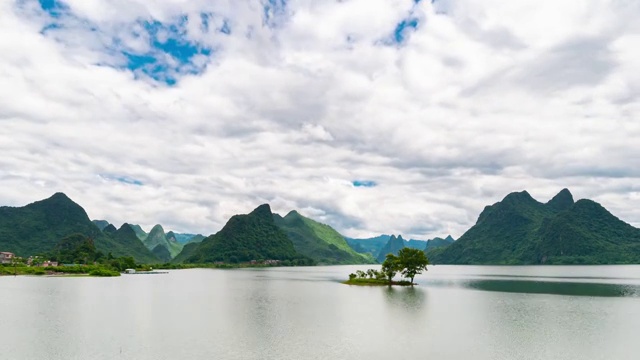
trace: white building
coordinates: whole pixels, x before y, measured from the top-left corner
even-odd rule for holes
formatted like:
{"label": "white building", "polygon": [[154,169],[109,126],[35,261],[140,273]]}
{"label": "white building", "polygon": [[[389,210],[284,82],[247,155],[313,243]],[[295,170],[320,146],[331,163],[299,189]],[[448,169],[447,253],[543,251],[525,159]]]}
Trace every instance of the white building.
{"label": "white building", "polygon": [[15,256],[13,253],[7,252],[0,252],[0,264],[10,264]]}

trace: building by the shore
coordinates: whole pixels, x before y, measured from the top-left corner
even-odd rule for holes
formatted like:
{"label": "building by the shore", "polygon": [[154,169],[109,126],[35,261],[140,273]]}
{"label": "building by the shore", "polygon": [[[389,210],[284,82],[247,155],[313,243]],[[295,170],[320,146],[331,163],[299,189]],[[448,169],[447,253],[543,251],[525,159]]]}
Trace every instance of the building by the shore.
{"label": "building by the shore", "polygon": [[0,252],[0,264],[8,264],[12,263],[13,259],[15,258],[15,254],[14,254],[10,252]]}

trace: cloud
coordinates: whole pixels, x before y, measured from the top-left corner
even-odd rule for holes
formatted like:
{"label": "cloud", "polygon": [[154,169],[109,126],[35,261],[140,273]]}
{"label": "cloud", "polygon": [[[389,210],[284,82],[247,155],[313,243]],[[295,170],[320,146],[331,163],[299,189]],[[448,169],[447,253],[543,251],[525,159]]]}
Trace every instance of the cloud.
{"label": "cloud", "polygon": [[[640,212],[633,205],[638,196],[639,175],[632,165],[639,161],[640,78],[637,71],[640,5],[630,2],[593,1],[589,4],[491,1],[474,2],[393,0],[307,1],[204,1],[83,0],[53,1],[17,0],[0,2],[0,200],[1,205],[23,205],[61,190],[85,207],[91,217],[140,224],[148,228],[158,222],[175,231],[212,233],[220,229],[232,214],[246,213],[265,201],[281,214],[295,208],[353,237],[399,232],[409,239],[461,234],[474,223],[485,205],[501,200],[507,193],[525,189],[542,201],[568,186],[577,198],[593,198],[624,220],[640,226]],[[375,181],[375,186],[356,186],[356,182]]]}

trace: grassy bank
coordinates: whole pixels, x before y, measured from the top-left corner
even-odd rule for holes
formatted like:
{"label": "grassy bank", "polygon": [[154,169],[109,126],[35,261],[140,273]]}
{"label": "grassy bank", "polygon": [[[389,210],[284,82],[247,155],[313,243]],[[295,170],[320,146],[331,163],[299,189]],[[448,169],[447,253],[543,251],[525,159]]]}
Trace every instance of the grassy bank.
{"label": "grassy bank", "polygon": [[414,285],[409,281],[405,280],[397,281],[392,281],[391,283],[385,279],[374,279],[368,278],[364,279],[360,278],[356,278],[341,282],[348,285],[369,286],[409,286]]}
{"label": "grassy bank", "polygon": [[219,264],[213,264],[209,263],[199,264],[177,264],[167,263],[165,264],[155,264],[151,266],[154,270],[167,270],[188,269],[203,268],[226,269],[249,268],[257,268],[280,267],[290,267],[293,265],[273,264],[263,264],[259,263],[255,264],[247,263],[229,264],[231,263]]}
{"label": "grassy bank", "polygon": [[107,277],[113,277],[120,276],[120,272],[119,272],[107,267],[98,265],[78,266],[41,267],[31,266],[8,266],[0,266],[0,275],[10,276],[11,275],[23,275],[46,276],[84,276]]}

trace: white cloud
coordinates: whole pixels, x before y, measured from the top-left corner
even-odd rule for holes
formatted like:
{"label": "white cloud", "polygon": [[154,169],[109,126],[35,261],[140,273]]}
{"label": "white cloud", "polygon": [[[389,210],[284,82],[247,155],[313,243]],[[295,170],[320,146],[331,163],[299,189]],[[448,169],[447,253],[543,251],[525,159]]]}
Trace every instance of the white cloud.
{"label": "white cloud", "polygon": [[[234,213],[245,213],[266,201],[283,214],[294,208],[330,224],[351,237],[393,232],[416,238],[461,234],[474,223],[483,206],[496,202],[510,192],[526,189],[543,202],[566,186],[578,197],[594,198],[624,220],[640,226],[640,212],[636,208],[640,172],[632,166],[640,160],[638,113],[640,102],[638,18],[640,6],[624,1],[559,2],[449,1],[428,2],[355,0],[339,2],[293,1],[265,27],[261,2],[216,1],[68,0],[69,14],[54,20],[64,25],[52,32],[41,31],[52,19],[33,1],[3,1],[0,6],[0,204],[22,205],[61,190],[85,207],[92,218],[105,218],[115,223],[134,222],[149,228],[156,222],[176,231],[215,233]],[[118,49],[142,54],[153,49],[141,21],[174,22],[187,15],[181,37],[213,48],[212,55],[193,58],[203,73],[178,76],[178,83],[171,87],[121,68],[127,61]],[[410,15],[421,21],[400,46],[388,44],[398,23]],[[376,187],[353,187],[353,180],[375,181]],[[231,34],[216,32],[227,22]],[[208,14],[208,32],[199,15]]]}

